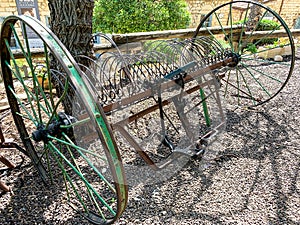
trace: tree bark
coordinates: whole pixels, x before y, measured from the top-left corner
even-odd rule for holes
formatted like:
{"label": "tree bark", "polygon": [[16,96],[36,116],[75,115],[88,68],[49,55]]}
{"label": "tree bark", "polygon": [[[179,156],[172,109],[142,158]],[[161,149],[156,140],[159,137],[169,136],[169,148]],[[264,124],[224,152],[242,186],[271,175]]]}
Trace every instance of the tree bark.
{"label": "tree bark", "polygon": [[67,48],[73,56],[82,55],[90,56],[93,54],[92,37],[92,20],[94,4],[94,0],[48,0],[48,4],[50,12],[50,28],[57,36]]}
{"label": "tree bark", "polygon": [[[256,26],[262,15],[261,9],[262,8],[258,6],[253,4],[250,8],[249,18],[247,22],[247,30],[250,31],[254,29],[255,29]],[[261,1],[257,0],[254,0],[254,1],[259,3]]]}
{"label": "tree bark", "polygon": [[[48,4],[50,12],[50,28],[54,33],[66,47],[69,51],[74,58],[79,55],[83,55],[91,57],[93,55],[92,30],[92,20],[94,4],[94,0],[48,0]],[[67,93],[68,97],[63,100],[65,111],[68,115],[73,115],[73,111],[74,99],[75,93],[73,89],[69,88]],[[61,96],[63,92],[65,82],[70,82],[63,77],[59,77],[59,81],[53,78],[52,82],[56,89],[58,96]],[[50,67],[59,70],[63,71],[59,63],[52,57]],[[84,65],[88,66],[89,62],[85,59],[83,62],[82,57],[80,63]]]}

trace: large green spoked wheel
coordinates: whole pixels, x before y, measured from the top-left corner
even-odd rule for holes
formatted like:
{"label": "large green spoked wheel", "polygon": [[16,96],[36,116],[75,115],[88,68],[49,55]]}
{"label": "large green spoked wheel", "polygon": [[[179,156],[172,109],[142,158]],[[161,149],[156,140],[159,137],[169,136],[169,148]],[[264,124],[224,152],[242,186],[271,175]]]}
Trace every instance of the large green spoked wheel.
{"label": "large green spoked wheel", "polygon": [[[23,143],[34,164],[44,181],[51,183],[61,190],[69,201],[70,205],[92,222],[98,224],[109,224],[115,221],[125,209],[127,201],[127,187],[120,155],[102,109],[96,99],[90,92],[83,80],[82,72],[66,49],[52,32],[33,18],[24,16],[10,16],[4,21],[1,32],[1,68],[7,95],[15,123]],[[56,62],[56,67],[50,66],[51,62]],[[43,79],[39,83],[39,78]]]}
{"label": "large green spoked wheel", "polygon": [[277,13],[268,7],[256,2],[250,1],[233,1],[219,6],[206,15],[200,23],[194,35],[195,37],[199,35],[207,35],[213,39],[217,40],[224,48],[228,49],[230,54],[235,57],[235,61],[229,66],[215,73],[222,82],[224,95],[230,104],[249,107],[263,104],[273,98],[283,89],[290,77],[294,68],[295,52],[293,37],[287,25]]}

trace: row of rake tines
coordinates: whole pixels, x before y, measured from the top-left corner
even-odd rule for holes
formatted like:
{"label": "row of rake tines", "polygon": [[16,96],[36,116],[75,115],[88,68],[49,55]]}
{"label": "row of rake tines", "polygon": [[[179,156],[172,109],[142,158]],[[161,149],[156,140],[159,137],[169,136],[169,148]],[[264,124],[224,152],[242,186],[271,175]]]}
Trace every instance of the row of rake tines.
{"label": "row of rake tines", "polygon": [[[83,70],[89,84],[97,94],[104,105],[112,103],[131,96],[156,85],[167,77],[173,71],[183,68],[179,73],[170,79],[177,79],[184,76],[188,73],[202,69],[208,66],[225,59],[228,55],[228,51],[222,47],[218,41],[209,37],[197,37],[197,38],[181,40],[159,40],[146,42],[142,44],[142,48],[140,52],[135,54],[122,53],[117,46],[111,50],[101,54],[95,59],[89,58],[85,56],[77,56],[78,61],[83,57],[89,61],[89,66],[79,64]],[[184,67],[188,64],[194,65],[190,67]]]}

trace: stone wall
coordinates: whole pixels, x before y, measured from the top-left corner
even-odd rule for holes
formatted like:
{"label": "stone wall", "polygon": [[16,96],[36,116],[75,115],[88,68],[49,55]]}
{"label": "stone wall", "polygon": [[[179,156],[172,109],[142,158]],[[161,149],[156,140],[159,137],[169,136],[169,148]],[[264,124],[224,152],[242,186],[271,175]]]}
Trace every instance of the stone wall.
{"label": "stone wall", "polygon": [[[298,0],[285,0],[280,13],[281,16],[289,26],[289,27],[293,27],[294,26],[296,21],[300,16],[300,1]],[[272,6],[270,6],[276,9],[276,12],[279,12],[280,8],[280,5],[275,2],[274,2]]]}
{"label": "stone wall", "polygon": [[228,2],[228,0],[226,1],[220,1],[202,0],[186,0],[186,1],[188,4],[188,9],[190,12],[192,16],[192,20],[190,26],[190,28],[197,27],[200,22],[201,18],[201,14],[203,16],[207,14],[215,8],[215,6],[216,6],[223,3]]}
{"label": "stone wall", "polygon": [[[300,0],[260,0],[260,2],[262,2],[273,10],[281,15],[281,16],[291,29],[292,28],[293,28],[296,22],[297,18],[299,18],[300,16]],[[188,4],[189,10],[191,12],[192,16],[192,22],[190,26],[191,28],[193,27],[197,27],[200,21],[201,17],[201,15],[203,15],[207,14],[217,6],[226,3],[230,1],[231,0],[186,0]]]}
{"label": "stone wall", "polygon": [[46,0],[38,0],[39,12],[41,19],[42,22],[45,23],[46,23],[46,18],[49,18],[50,16],[50,12],[48,6],[48,1]]}

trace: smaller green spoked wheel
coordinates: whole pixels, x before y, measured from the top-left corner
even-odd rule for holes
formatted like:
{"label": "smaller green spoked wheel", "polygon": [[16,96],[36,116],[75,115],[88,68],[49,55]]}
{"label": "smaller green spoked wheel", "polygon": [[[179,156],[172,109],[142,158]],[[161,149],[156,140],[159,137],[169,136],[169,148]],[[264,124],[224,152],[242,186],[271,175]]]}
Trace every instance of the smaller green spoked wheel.
{"label": "smaller green spoked wheel", "polygon": [[[122,163],[115,140],[107,123],[103,110],[90,92],[82,79],[82,72],[68,52],[54,34],[33,18],[24,16],[10,16],[4,21],[1,32],[1,68],[7,95],[15,123],[24,146],[41,176],[45,182],[53,184],[55,188],[60,190],[68,200],[70,206],[78,211],[90,221],[96,224],[109,224],[114,222],[122,213],[125,209],[127,201],[127,187]],[[55,62],[57,67],[50,66],[51,62]],[[32,46],[39,47],[38,51]]]}
{"label": "smaller green spoked wheel", "polygon": [[235,60],[231,65],[221,70],[215,71],[217,78],[221,80],[222,86],[221,90],[226,98],[227,102],[232,105],[236,105],[248,107],[260,105],[275,97],[284,87],[287,83],[292,73],[294,67],[295,53],[294,41],[291,33],[287,25],[279,15],[268,7],[253,1],[231,1],[231,2],[218,6],[202,19],[193,37],[200,35],[207,35],[213,39],[217,40],[221,45],[231,53]]}

